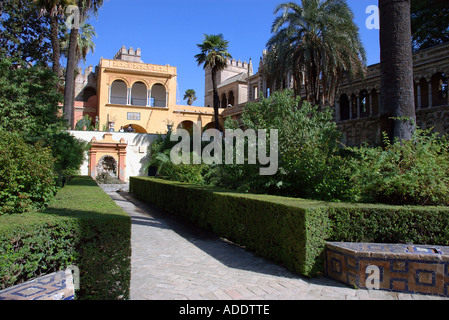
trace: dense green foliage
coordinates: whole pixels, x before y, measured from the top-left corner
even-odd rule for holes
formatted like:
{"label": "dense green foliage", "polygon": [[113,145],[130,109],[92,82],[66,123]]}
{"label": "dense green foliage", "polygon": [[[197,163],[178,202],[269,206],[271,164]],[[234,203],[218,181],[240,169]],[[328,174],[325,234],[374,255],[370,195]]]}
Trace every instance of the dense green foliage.
{"label": "dense green foliage", "polygon": [[170,131],[165,137],[159,136],[158,139],[153,142],[149,150],[150,161],[146,165],[147,169],[154,167],[157,171],[157,176],[164,179],[192,183],[201,185],[209,183],[209,172],[211,167],[205,164],[198,165],[180,164],[173,164],[170,159],[170,150],[178,143],[175,141],[170,141],[171,133]]}
{"label": "dense green foliage", "polygon": [[429,131],[417,130],[411,140],[392,143],[385,138],[385,147],[374,148],[365,146],[351,149],[353,153],[353,171],[351,179],[355,192],[359,193],[361,201],[367,202],[409,205],[449,205],[449,143],[448,138]]}
{"label": "dense green foliage", "polygon": [[[8,149],[8,161],[14,162],[17,168],[30,168],[26,171],[10,171],[10,180],[4,180],[0,188],[0,193],[5,194],[10,192],[9,200],[19,196],[12,183],[20,176],[27,175],[34,177],[34,183],[21,184],[21,195],[34,194],[33,199],[43,199],[34,205],[31,200],[26,202],[22,201],[20,206],[12,208],[4,202],[5,196],[0,201],[1,214],[6,213],[6,205],[8,208],[7,213],[20,213],[31,209],[51,199],[51,190],[62,185],[63,180],[77,172],[84,158],[84,154],[87,144],[76,139],[64,130],[63,122],[58,116],[58,105],[62,98],[57,89],[57,78],[51,70],[38,66],[27,66],[22,63],[14,62],[9,58],[1,58],[0,63],[0,130],[16,133],[17,139],[9,139],[10,145],[4,147]],[[30,147],[28,156],[21,155],[22,153],[13,150],[18,149],[25,150],[22,140],[32,146],[39,144],[41,148]],[[41,185],[38,179],[49,186],[45,188],[37,187]],[[27,203],[31,206],[27,209],[21,206]],[[47,156],[49,149],[52,157]],[[51,168],[53,172],[49,172],[47,168]],[[48,161],[46,166],[42,161]],[[35,168],[29,165],[35,163]],[[40,197],[36,194],[41,191]]]}
{"label": "dense green foliage", "polygon": [[42,209],[53,197],[56,191],[55,185],[54,160],[50,149],[43,147],[41,143],[35,145],[27,144],[19,134],[11,132],[5,131],[0,128],[0,134],[2,138],[0,140],[0,216],[4,214],[27,212],[33,210]]}
{"label": "dense green foliage", "polygon": [[6,130],[19,132],[24,136],[40,136],[44,132],[51,129],[53,130],[58,121],[57,115],[58,109],[58,104],[61,100],[61,96],[56,89],[57,80],[54,74],[51,70],[37,66],[27,67],[21,64],[14,63],[8,58],[4,58],[0,60],[0,127]]}
{"label": "dense green foliage", "polygon": [[0,57],[10,57],[15,62],[23,62],[37,64],[41,66],[47,66],[50,64],[52,55],[51,36],[48,17],[40,14],[40,9],[35,5],[34,0],[9,0],[0,2]]}
{"label": "dense green foliage", "polygon": [[449,245],[449,208],[376,205],[337,203],[331,203],[267,195],[244,194],[207,186],[200,186],[157,179],[132,177],[129,190],[141,199],[179,216],[190,220],[196,224],[263,256],[283,264],[290,269],[306,276],[314,276],[320,274],[324,269],[323,254],[326,241],[370,242],[387,243],[416,243],[434,245]]}
{"label": "dense green foliage", "polygon": [[296,95],[300,96],[303,91],[307,100],[319,105],[328,103],[323,100],[329,100],[328,105],[333,105],[335,100],[339,85],[345,78],[354,78],[363,76],[366,65],[366,53],[360,38],[358,27],[354,22],[354,14],[345,0],[329,0],[325,1],[313,0],[303,0],[295,2],[289,1],[279,4],[275,10],[276,14],[280,13],[273,22],[272,29],[272,35],[267,44],[268,53],[266,58],[267,62],[264,66],[263,72],[278,85],[285,85],[286,74],[291,74],[294,80],[293,87]]}
{"label": "dense green foliage", "polygon": [[414,50],[420,50],[432,47],[440,44],[449,42],[449,2],[445,0],[411,0],[411,13],[412,35],[412,43]]}
{"label": "dense green foliage", "polygon": [[[346,165],[346,159],[342,157],[338,141],[341,135],[333,119],[333,112],[327,108],[322,110],[307,103],[302,103],[300,98],[293,98],[291,90],[282,92],[276,92],[269,98],[256,103],[250,103],[246,106],[241,123],[245,128],[254,129],[278,130],[279,148],[279,172],[273,176],[258,176],[258,166],[246,165],[222,165],[218,171],[218,184],[224,187],[230,186],[239,190],[257,193],[268,193],[305,198],[325,200],[351,200],[352,192],[349,182],[349,172]],[[237,124],[228,123],[227,127],[236,127]]]}
{"label": "dense green foliage", "polygon": [[416,130],[411,141],[391,142],[385,138],[383,147],[364,146],[351,148],[345,147],[340,143],[341,133],[338,129],[331,110],[315,107],[294,97],[291,91],[274,92],[270,98],[247,104],[239,123],[228,119],[225,125],[226,129],[235,129],[241,127],[257,130],[264,129],[269,133],[271,128],[278,130],[278,156],[279,170],[274,176],[260,176],[260,165],[249,164],[247,155],[244,164],[182,165],[174,165],[170,160],[170,151],[177,142],[170,141],[170,135],[158,139],[152,146],[150,152],[151,160],[149,164],[158,168],[160,178],[203,185],[208,184],[241,192],[276,195],[339,202],[353,202],[380,203],[402,205],[449,205],[449,141],[447,137],[436,134],[431,130]]}
{"label": "dense green foliage", "polygon": [[106,194],[102,191],[90,177],[75,177],[67,186],[60,190],[56,198],[48,208],[41,212],[34,212],[24,215],[6,215],[0,217],[0,289],[15,285],[39,276],[62,270],[71,265],[76,265],[80,270],[80,289],[77,293],[77,299],[93,299],[98,300],[125,299],[129,298],[131,245],[130,240],[131,224],[130,217]]}

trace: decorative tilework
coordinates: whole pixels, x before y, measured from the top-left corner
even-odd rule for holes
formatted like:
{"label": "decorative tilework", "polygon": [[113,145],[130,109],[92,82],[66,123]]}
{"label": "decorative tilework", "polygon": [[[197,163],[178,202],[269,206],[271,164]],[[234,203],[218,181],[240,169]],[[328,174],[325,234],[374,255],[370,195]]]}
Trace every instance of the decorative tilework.
{"label": "decorative tilework", "polygon": [[[377,267],[379,271],[379,279],[380,290],[419,294],[429,294],[449,297],[449,247],[416,245],[388,244],[362,243],[328,243],[326,249],[326,275],[343,283],[360,288],[367,288],[367,279],[373,276],[365,272],[370,265]],[[330,268],[328,264],[331,260],[333,266],[339,266],[338,270],[334,267]]]}
{"label": "decorative tilework", "polygon": [[75,294],[73,286],[73,278],[64,271],[59,272],[44,276],[28,282],[0,291],[0,300],[74,300],[74,296]]}

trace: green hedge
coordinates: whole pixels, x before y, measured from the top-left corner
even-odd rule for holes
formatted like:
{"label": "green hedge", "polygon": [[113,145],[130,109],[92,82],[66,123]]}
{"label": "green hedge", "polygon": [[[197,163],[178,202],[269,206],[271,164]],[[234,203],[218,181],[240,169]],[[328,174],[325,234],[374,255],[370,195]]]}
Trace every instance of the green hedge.
{"label": "green hedge", "polygon": [[189,219],[202,227],[243,246],[262,256],[283,264],[288,268],[305,276],[315,276],[321,274],[324,270],[323,254],[326,241],[382,242],[386,243],[409,242],[447,245],[449,240],[449,208],[399,207],[374,205],[334,204],[323,202],[263,195],[242,194],[204,186],[196,186],[183,183],[149,178],[140,178],[132,177],[130,183],[130,191],[141,199],[182,217]]}
{"label": "green hedge", "polygon": [[0,217],[0,288],[6,288],[29,280],[36,277],[64,269],[71,265],[76,265],[80,270],[80,289],[77,293],[77,299],[93,299],[98,300],[125,299],[129,298],[131,242],[131,219],[90,177],[76,177],[60,190],[52,204],[45,211]]}

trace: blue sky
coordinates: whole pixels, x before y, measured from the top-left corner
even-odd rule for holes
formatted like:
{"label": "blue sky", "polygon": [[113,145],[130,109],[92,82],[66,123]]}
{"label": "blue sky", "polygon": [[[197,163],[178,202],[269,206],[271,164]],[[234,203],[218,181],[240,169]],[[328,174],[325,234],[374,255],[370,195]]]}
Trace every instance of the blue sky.
{"label": "blue sky", "polygon": [[[101,58],[112,59],[122,46],[142,49],[142,60],[146,63],[176,66],[178,73],[178,104],[187,104],[182,100],[184,92],[188,89],[195,89],[198,99],[193,105],[204,106],[204,71],[195,61],[194,56],[199,52],[196,44],[201,43],[204,34],[215,34],[222,33],[229,42],[229,51],[236,60],[247,61],[252,58],[256,73],[262,51],[271,35],[271,26],[275,18],[274,8],[285,0],[141,0],[105,0],[97,18],[93,18],[89,21],[95,28],[97,33],[95,52],[88,55],[85,67],[89,65],[96,66]],[[362,40],[368,55],[368,64],[378,63],[380,54],[379,45],[379,30],[366,28],[365,22],[370,15],[366,13],[366,8],[371,5],[377,5],[377,0],[347,0],[355,16],[355,22],[359,27]]]}

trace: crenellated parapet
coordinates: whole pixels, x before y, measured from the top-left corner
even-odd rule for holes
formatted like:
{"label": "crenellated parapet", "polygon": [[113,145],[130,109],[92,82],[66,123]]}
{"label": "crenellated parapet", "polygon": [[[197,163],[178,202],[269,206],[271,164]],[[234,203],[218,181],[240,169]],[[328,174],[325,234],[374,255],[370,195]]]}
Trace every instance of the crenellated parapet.
{"label": "crenellated parapet", "polygon": [[122,46],[122,47],[117,53],[114,57],[114,60],[120,60],[125,61],[142,63],[141,56],[141,49],[139,48],[135,50],[131,47],[127,50],[126,46]]}

